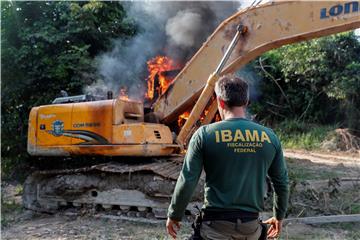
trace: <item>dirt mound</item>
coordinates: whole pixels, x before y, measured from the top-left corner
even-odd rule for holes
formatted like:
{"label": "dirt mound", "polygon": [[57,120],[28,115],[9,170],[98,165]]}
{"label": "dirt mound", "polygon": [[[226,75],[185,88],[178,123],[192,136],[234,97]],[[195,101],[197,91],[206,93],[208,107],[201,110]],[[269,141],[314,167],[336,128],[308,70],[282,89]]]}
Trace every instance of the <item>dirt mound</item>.
{"label": "dirt mound", "polygon": [[356,152],[360,152],[360,137],[353,135],[349,129],[337,129],[332,132],[328,134],[327,138],[322,142],[321,147],[326,150],[333,151],[343,151]]}

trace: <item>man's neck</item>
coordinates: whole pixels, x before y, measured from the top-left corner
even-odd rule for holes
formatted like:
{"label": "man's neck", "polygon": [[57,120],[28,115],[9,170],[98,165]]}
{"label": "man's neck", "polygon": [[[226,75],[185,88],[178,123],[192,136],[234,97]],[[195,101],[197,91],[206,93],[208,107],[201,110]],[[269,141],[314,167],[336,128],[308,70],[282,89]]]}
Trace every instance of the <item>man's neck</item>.
{"label": "man's neck", "polygon": [[230,110],[226,110],[224,113],[224,120],[227,120],[233,118],[246,118],[246,114],[245,109],[244,107],[234,107]]}

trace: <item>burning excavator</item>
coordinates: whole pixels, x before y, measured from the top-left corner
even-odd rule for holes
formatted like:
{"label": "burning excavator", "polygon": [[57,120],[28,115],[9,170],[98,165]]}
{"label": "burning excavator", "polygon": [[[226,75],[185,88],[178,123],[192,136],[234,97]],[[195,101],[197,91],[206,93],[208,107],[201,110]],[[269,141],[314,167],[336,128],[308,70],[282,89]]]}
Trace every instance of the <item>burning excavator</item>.
{"label": "burning excavator", "polygon": [[[183,154],[190,136],[201,125],[213,122],[217,111],[214,95],[214,85],[219,76],[232,73],[266,51],[288,44],[349,30],[360,27],[359,1],[276,1],[259,5],[253,5],[233,15],[221,24],[179,73],[177,69],[182,68],[167,57],[158,57],[149,61],[150,79],[146,96],[149,104],[131,100],[124,94],[115,99],[99,100],[95,101],[86,95],[58,98],[50,105],[35,107],[30,111],[28,135],[28,153],[34,156],[39,156],[39,161],[51,162],[54,157],[70,157],[76,162],[76,156],[87,156],[89,160],[87,165],[75,168],[62,168],[41,170],[29,176],[24,185],[24,207],[35,210],[52,212],[65,207],[83,207],[98,208],[132,216],[154,217],[159,218],[165,217],[172,192],[181,167]],[[193,202],[201,201],[203,178],[193,198]],[[109,161],[92,165],[91,157],[106,156]]]}

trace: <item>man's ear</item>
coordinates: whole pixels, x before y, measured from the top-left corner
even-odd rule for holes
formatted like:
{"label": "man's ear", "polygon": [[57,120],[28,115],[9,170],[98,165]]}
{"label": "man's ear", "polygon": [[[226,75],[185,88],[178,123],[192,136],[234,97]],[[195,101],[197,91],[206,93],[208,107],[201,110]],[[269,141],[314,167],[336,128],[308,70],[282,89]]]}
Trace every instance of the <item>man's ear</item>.
{"label": "man's ear", "polygon": [[219,104],[222,109],[226,108],[225,107],[225,102],[220,98],[218,98]]}

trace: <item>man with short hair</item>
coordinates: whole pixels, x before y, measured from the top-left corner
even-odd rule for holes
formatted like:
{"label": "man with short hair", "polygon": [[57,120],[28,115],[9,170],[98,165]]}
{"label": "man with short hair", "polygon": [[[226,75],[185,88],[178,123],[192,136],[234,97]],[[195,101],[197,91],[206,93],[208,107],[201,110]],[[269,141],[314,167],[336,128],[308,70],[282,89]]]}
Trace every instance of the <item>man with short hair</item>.
{"label": "man with short hair", "polygon": [[275,190],[274,205],[275,216],[264,222],[270,225],[267,234],[269,238],[278,237],[281,231],[282,221],[285,216],[289,194],[287,169],[279,140],[272,130],[247,119],[246,118],[246,110],[249,100],[249,93],[248,84],[240,78],[223,77],[216,83],[215,90],[217,97],[218,108],[222,121],[200,127],[192,137],[184,160],[183,167],[177,182],[168,212],[167,231],[175,239],[177,233],[175,227],[180,228],[180,222],[193,193],[203,168],[206,174],[205,185],[204,204],[200,218],[197,222],[200,226],[200,234],[202,239],[242,239],[253,240],[261,238],[266,239],[266,229],[264,232],[259,220],[259,213],[264,207],[264,191],[267,174],[272,182]]}

